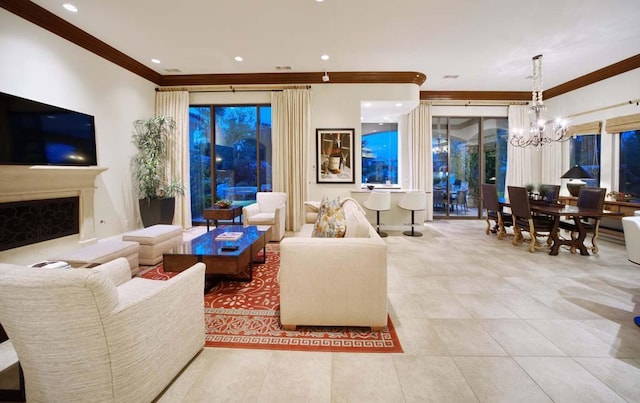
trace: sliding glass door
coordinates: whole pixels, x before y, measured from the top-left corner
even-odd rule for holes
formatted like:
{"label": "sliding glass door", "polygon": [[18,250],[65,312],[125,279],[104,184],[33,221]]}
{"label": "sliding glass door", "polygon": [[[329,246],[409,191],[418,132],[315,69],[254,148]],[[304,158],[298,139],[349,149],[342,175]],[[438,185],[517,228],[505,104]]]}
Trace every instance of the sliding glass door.
{"label": "sliding glass door", "polygon": [[432,121],[433,187],[433,209],[435,218],[478,218],[482,216],[481,206],[480,183],[501,183],[504,189],[504,174],[506,170],[506,150],[508,127],[506,118],[456,117],[434,117]]}

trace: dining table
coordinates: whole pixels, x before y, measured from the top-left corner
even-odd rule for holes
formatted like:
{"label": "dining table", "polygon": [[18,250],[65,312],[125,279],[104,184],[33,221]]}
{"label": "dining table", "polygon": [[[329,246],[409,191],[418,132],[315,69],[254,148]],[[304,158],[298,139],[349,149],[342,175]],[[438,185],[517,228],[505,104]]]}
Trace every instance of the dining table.
{"label": "dining table", "polygon": [[[535,201],[530,201],[530,209],[534,214],[551,216],[553,220],[553,225],[549,236],[552,240],[549,255],[558,255],[561,246],[565,246],[574,247],[579,250],[581,255],[589,256],[590,254],[587,247],[584,243],[587,233],[583,220],[585,218],[592,218],[597,219],[605,217],[619,217],[623,214],[606,210],[601,210],[561,204]],[[561,218],[565,218],[572,219],[575,223],[578,234],[577,238],[561,238],[559,235],[559,224]],[[509,202],[503,199],[499,202],[505,207],[509,207]]]}

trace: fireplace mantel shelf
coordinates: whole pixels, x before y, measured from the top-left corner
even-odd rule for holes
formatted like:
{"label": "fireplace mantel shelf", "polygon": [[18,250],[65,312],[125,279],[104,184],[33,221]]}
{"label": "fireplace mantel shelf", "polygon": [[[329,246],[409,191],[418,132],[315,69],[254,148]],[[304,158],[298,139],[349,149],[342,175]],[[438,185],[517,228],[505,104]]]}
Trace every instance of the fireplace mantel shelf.
{"label": "fireplace mantel shelf", "polygon": [[109,168],[94,166],[85,167],[65,166],[20,166],[9,165],[0,167],[0,202],[30,199],[32,195],[43,194],[43,198],[47,194],[60,192],[77,191],[84,189],[95,188],[95,177]]}

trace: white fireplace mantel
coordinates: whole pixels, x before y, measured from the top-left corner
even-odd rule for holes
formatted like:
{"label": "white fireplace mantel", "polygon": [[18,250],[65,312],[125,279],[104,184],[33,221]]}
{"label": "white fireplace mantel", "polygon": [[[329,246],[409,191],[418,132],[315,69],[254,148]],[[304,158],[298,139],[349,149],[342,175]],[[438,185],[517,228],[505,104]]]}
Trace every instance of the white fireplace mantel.
{"label": "white fireplace mantel", "polygon": [[86,167],[60,166],[0,166],[0,203],[17,201],[36,200],[78,196],[80,204],[80,215],[79,219],[80,229],[80,242],[89,242],[95,238],[94,207],[95,179],[101,173],[107,170],[107,168],[94,166]]}

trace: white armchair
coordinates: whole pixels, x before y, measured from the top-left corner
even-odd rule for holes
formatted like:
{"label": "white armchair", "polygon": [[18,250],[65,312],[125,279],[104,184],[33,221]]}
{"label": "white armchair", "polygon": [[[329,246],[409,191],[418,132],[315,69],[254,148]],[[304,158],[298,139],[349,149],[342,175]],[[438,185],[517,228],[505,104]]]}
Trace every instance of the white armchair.
{"label": "white armchair", "polygon": [[286,205],[287,194],[282,192],[256,192],[256,203],[243,207],[243,221],[244,225],[268,225],[272,226],[272,230],[271,241],[279,241],[284,237],[285,231]]}
{"label": "white armchair", "polygon": [[203,347],[205,342],[203,293],[205,264],[199,263],[167,281],[132,278],[128,262],[125,258],[120,258],[92,269],[39,269],[0,263],[0,320],[14,347],[24,372],[27,401],[34,402],[54,401],[65,402],[137,402],[152,401]]}
{"label": "white armchair", "polygon": [[635,215],[633,216],[623,217],[622,220],[626,249],[629,261],[640,265],[640,215]]}

